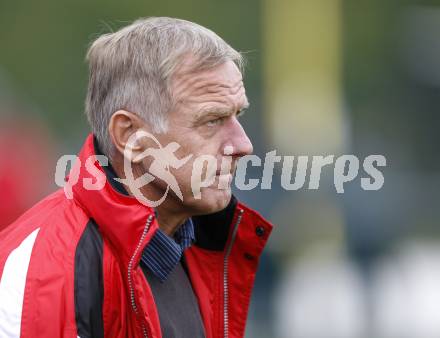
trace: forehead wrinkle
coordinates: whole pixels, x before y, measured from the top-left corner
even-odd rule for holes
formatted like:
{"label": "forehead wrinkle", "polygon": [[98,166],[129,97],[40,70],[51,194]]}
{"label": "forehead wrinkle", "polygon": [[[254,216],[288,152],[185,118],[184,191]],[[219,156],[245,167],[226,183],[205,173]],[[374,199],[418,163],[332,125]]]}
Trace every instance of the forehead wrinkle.
{"label": "forehead wrinkle", "polygon": [[225,80],[218,76],[213,78],[212,74],[206,73],[200,73],[192,74],[188,73],[174,79],[174,88],[192,88],[195,90],[202,88],[229,88],[231,89],[243,86],[243,81],[241,75],[236,82],[232,83]]}
{"label": "forehead wrinkle", "polygon": [[[225,79],[225,75],[230,78],[234,79],[238,79],[237,82],[242,81],[242,74],[235,63],[231,59],[222,64],[218,66],[211,68],[206,69],[199,71],[197,69],[193,69],[192,66],[194,60],[194,56],[189,54],[185,56],[178,70],[172,77],[170,83],[170,89],[177,82],[181,82],[181,84],[186,86],[190,86],[194,84],[194,82],[206,82],[214,81],[221,82]],[[232,84],[233,87],[236,84]],[[205,84],[199,84],[202,85],[207,85]]]}
{"label": "forehead wrinkle", "polygon": [[221,95],[233,95],[237,94],[242,90],[244,90],[244,86],[243,86],[242,82],[240,82],[233,86],[231,86],[222,84],[218,84],[210,86],[205,87],[206,92],[211,93],[218,93]]}
{"label": "forehead wrinkle", "polygon": [[238,93],[244,87],[242,81],[238,81],[237,83],[232,86],[228,84],[223,83],[219,83],[216,81],[212,81],[208,80],[206,81],[202,81],[195,83],[195,85],[191,87],[187,87],[188,91],[193,93],[195,95],[199,95],[207,93],[217,93],[221,95],[234,94]]}
{"label": "forehead wrinkle", "polygon": [[240,86],[232,89],[228,88],[222,88],[220,91],[217,86],[217,90],[207,87],[202,87],[196,90],[192,90],[189,88],[182,90],[177,97],[178,98],[177,102],[190,104],[193,103],[202,103],[205,101],[213,101],[230,106],[239,106],[233,102],[236,101],[245,101],[244,105],[248,101],[246,96],[244,86]]}
{"label": "forehead wrinkle", "polygon": [[198,95],[194,95],[190,97],[187,97],[185,101],[189,103],[193,103],[205,105],[214,104],[218,104],[230,107],[231,111],[235,109],[235,107],[242,106],[247,106],[248,102],[243,86],[238,92],[232,94],[228,92],[203,92]]}
{"label": "forehead wrinkle", "polygon": [[200,87],[207,87],[222,88],[231,89],[243,87],[243,81],[241,78],[234,82],[230,81],[224,81],[224,79],[220,80],[221,81],[214,79],[210,78],[212,79],[207,79],[205,83],[200,83]]}
{"label": "forehead wrinkle", "polygon": [[206,74],[202,73],[184,73],[179,76],[175,77],[172,82],[170,87],[171,89],[172,95],[175,99],[178,102],[184,99],[188,94],[202,86],[204,86],[206,81]]}
{"label": "forehead wrinkle", "polygon": [[199,96],[211,91],[207,90],[209,82],[210,84],[210,79],[206,79],[202,80],[197,76],[195,77],[189,77],[181,81],[177,80],[173,87],[173,95],[177,102],[187,101],[190,96]]}
{"label": "forehead wrinkle", "polygon": [[193,94],[198,96],[211,95],[215,97],[225,97],[226,100],[229,97],[240,96],[241,94],[245,94],[245,89],[241,81],[236,83],[233,87],[217,83],[209,86],[201,86],[191,94]]}
{"label": "forehead wrinkle", "polygon": [[[214,94],[214,99],[222,97],[227,100],[231,100],[227,97],[236,95],[238,96],[241,91],[245,92],[241,72],[234,82],[225,80],[221,75],[211,76],[214,74],[207,72],[202,72],[198,73],[190,73],[182,74],[174,79],[172,85],[172,95],[175,103],[183,103],[200,102],[205,96]],[[247,99],[245,93],[245,102],[247,105]]]}

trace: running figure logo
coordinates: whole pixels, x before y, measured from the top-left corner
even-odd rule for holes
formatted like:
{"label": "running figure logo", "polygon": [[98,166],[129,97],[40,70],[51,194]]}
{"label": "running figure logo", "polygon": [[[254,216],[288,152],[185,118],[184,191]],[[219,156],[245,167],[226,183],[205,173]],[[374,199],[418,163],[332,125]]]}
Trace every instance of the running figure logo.
{"label": "running figure logo", "polygon": [[[127,145],[124,150],[124,167],[125,179],[116,179],[120,182],[129,186],[132,193],[142,204],[151,207],[156,207],[164,201],[170,189],[183,201],[183,196],[177,181],[173,174],[170,172],[170,168],[178,169],[186,163],[193,155],[193,153],[181,159],[176,158],[175,152],[181,147],[178,143],[172,142],[163,147],[155,136],[145,131],[138,131],[129,138]],[[134,178],[130,160],[132,157],[132,146],[143,137],[151,138],[158,146],[158,148],[149,148],[137,156],[134,160],[141,160],[149,156],[153,157],[153,161],[150,166],[149,171],[137,178]],[[163,195],[159,200],[151,201],[142,194],[140,189],[152,181],[156,178],[161,179],[168,185]]]}

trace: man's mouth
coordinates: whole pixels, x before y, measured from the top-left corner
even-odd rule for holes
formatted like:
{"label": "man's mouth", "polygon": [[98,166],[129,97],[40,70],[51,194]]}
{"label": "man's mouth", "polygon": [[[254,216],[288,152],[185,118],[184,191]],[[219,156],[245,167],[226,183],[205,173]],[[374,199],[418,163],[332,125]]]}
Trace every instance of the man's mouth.
{"label": "man's mouth", "polygon": [[216,171],[215,176],[221,177],[225,177],[230,176],[230,177],[234,176],[236,170],[236,166],[232,166],[234,167],[229,170],[229,171],[218,169]]}

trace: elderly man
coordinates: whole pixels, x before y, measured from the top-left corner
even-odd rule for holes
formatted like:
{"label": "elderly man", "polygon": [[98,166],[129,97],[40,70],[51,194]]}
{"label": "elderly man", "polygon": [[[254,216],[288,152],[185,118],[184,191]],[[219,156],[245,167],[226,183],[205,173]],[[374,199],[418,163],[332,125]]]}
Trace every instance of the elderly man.
{"label": "elderly man", "polygon": [[[87,57],[91,68],[85,109],[92,130],[66,183],[72,190],[71,198],[62,189],[42,201],[0,234],[0,337],[152,337],[243,337],[250,297],[259,258],[271,230],[271,225],[231,195],[230,183],[239,157],[252,153],[252,146],[237,117],[248,105],[241,73],[242,56],[213,32],[192,22],[169,18],[149,18],[139,20],[117,32],[101,36],[91,45]],[[211,178],[212,184],[198,184],[201,196],[194,195],[194,169],[196,161],[205,155],[220,163],[227,155],[230,163],[208,175],[208,168],[202,172]],[[169,155],[155,159],[150,149],[168,149]],[[163,178],[173,176],[180,189],[171,189]],[[162,201],[153,207],[138,198],[139,192],[149,201]],[[133,183],[150,174],[141,186]],[[155,172],[149,170],[154,164]],[[102,160],[104,154],[109,161]]]}

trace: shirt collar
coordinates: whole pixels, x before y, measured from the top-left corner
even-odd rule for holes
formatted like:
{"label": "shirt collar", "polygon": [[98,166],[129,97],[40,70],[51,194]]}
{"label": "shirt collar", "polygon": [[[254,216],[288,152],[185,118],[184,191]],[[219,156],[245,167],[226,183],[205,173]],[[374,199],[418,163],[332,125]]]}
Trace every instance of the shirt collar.
{"label": "shirt collar", "polygon": [[159,228],[144,250],[141,259],[142,263],[162,282],[166,280],[169,275],[179,262],[185,249],[191,246],[192,243],[195,239],[194,226],[190,217],[184,224],[182,224],[173,237],[169,236]]}
{"label": "shirt collar", "polygon": [[181,246],[182,250],[184,250],[191,246],[193,241],[195,240],[194,224],[193,223],[191,218],[188,218],[188,219],[176,232],[174,237],[176,242]]}

